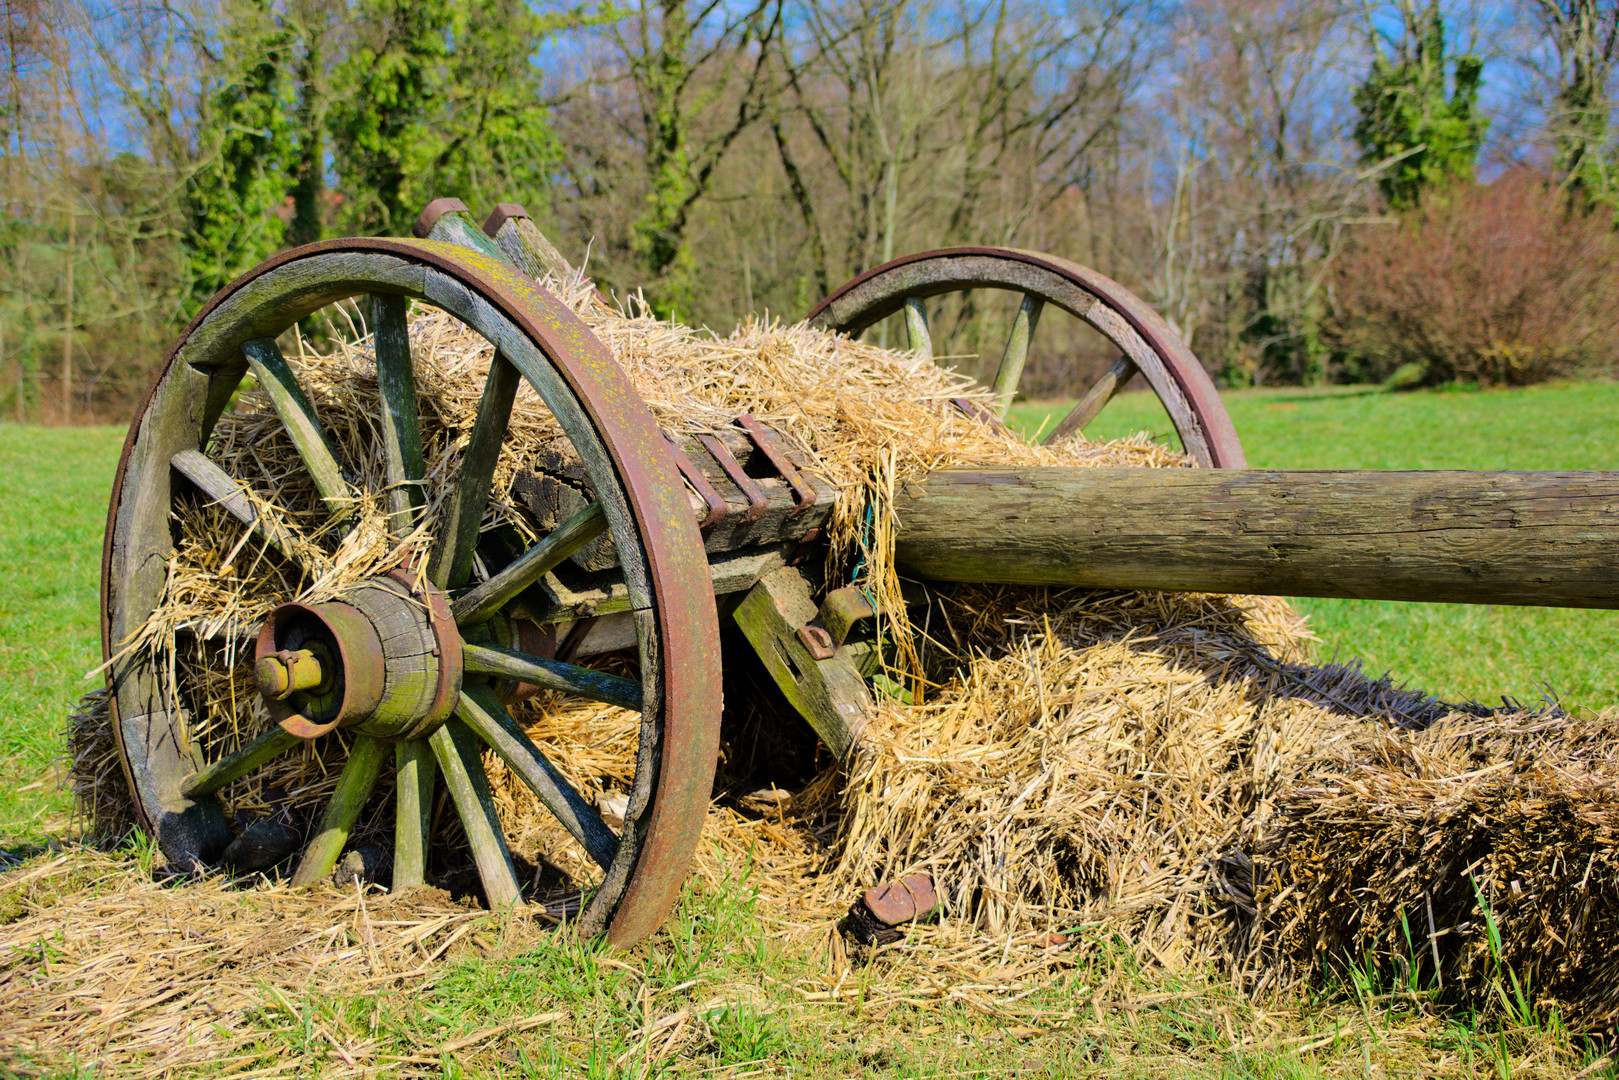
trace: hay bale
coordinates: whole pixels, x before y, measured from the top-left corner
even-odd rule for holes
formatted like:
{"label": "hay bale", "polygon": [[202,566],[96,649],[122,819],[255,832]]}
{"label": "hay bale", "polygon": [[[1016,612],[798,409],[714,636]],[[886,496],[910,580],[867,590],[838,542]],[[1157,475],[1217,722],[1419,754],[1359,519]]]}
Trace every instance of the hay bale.
{"label": "hay bale", "polygon": [[1520,993],[1539,1010],[1556,1009],[1575,1030],[1614,1030],[1619,1023],[1619,757],[1619,713],[1584,719],[1561,715],[1490,717],[1450,716],[1419,732],[1364,729],[1331,753],[1317,754],[1281,799],[1260,846],[1260,905],[1277,959],[1307,973],[1337,965],[1374,965],[1393,977],[1476,1008],[1518,1010]]}

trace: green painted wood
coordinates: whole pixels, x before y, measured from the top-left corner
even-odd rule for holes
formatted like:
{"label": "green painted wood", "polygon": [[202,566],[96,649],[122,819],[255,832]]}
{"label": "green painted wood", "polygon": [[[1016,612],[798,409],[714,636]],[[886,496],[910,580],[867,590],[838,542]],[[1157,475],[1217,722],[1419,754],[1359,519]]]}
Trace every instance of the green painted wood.
{"label": "green painted wood", "polygon": [[958,581],[1493,604],[1619,608],[1619,473],[1299,471],[1031,467],[939,470],[904,486],[896,497],[897,563],[909,576]]}
{"label": "green painted wood", "polygon": [[465,672],[472,674],[496,675],[553,690],[569,693],[632,710],[641,710],[643,701],[642,686],[635,681],[587,668],[529,655],[497,645],[477,645],[468,643],[463,646]]}
{"label": "green painted wood", "polygon": [[1062,420],[1042,441],[1048,444],[1081,432],[1124,387],[1137,370],[1135,363],[1129,356],[1122,356],[1104,373]]}
{"label": "green painted wood", "polygon": [[602,819],[596,808],[583,798],[503,708],[492,688],[486,684],[473,684],[463,688],[457,714],[529,787],[558,820],[604,870],[610,866],[618,850],[618,838]]}
{"label": "green painted wood", "polygon": [[1025,294],[1014,319],[992,387],[999,400],[998,409],[1000,415],[1004,416],[1016,393],[1026,361],[1031,338],[1035,331],[1045,302],[1033,294]]}
{"label": "green painted wood", "polygon": [[330,875],[350,837],[353,827],[377,781],[386,752],[386,744],[369,736],[357,735],[351,744],[348,759],[339,777],[338,783],[314,837],[307,846],[292,879],[293,886],[308,886]]}
{"label": "green painted wood", "polygon": [[828,659],[816,660],[796,632],[819,615],[803,576],[789,566],[764,575],[731,614],[784,695],[833,753],[842,759],[852,751],[873,709],[870,695],[849,651],[841,648]]}
{"label": "green painted wood", "polygon": [[354,506],[351,490],[313,407],[273,339],[261,338],[246,342],[242,347],[250,368],[267,394],[333,517],[342,518],[353,512]]}
{"label": "green painted wood", "polygon": [[170,461],[175,470],[192,482],[204,495],[250,528],[284,556],[291,558],[296,546],[296,538],[283,527],[262,517],[245,493],[246,485],[232,477],[221,467],[201,452],[193,449],[186,449],[174,454]]}
{"label": "green painted wood", "polygon": [[396,798],[394,861],[392,883],[394,891],[424,884],[429,836],[430,816],[436,771],[435,758],[426,738],[395,744]]}
{"label": "green painted wood", "polygon": [[513,597],[542,577],[587,543],[606,530],[608,523],[600,503],[591,503],[577,512],[507,567],[470,591],[454,600],[452,609],[456,624],[465,627],[485,621]]}
{"label": "green painted wood", "polygon": [[909,347],[911,351],[925,358],[932,358],[933,348],[926,314],[925,301],[920,298],[913,297],[905,299],[904,314]]}
{"label": "green painted wood", "polygon": [[495,352],[453,492],[429,562],[429,578],[440,589],[461,586],[470,576],[474,553],[501,445],[507,428],[516,391],[521,380],[519,372],[501,353]]}
{"label": "green painted wood", "polygon": [[213,793],[302,743],[301,739],[278,726],[272,726],[249,743],[208,766],[189,775],[180,783],[180,792],[185,798],[196,799]]}
{"label": "green painted wood", "polygon": [[483,231],[464,210],[452,210],[442,214],[435,222],[427,238],[436,241],[457,244],[490,256],[507,265],[516,265],[511,258],[490,238]]}
{"label": "green painted wood", "polygon": [[452,718],[430,736],[429,740],[467,835],[490,908],[498,911],[521,904],[521,893],[481,762],[478,740],[463,722]]}
{"label": "green painted wood", "polygon": [[390,527],[396,536],[404,536],[413,530],[421,507],[426,503],[422,484],[425,472],[414,370],[407,325],[408,298],[396,294],[382,293],[369,296],[384,442]]}

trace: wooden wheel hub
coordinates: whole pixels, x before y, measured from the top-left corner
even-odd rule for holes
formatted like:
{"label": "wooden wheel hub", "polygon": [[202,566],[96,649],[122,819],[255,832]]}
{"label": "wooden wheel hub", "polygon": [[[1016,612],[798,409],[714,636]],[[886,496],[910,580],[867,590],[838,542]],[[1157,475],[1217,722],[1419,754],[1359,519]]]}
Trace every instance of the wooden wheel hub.
{"label": "wooden wheel hub", "polygon": [[270,714],[287,733],[310,740],[343,726],[381,739],[406,740],[424,737],[446,720],[457,701],[462,679],[462,644],[443,594],[401,570],[360,583],[337,600],[315,604],[292,602],[277,607],[262,627],[257,641],[255,675]]}

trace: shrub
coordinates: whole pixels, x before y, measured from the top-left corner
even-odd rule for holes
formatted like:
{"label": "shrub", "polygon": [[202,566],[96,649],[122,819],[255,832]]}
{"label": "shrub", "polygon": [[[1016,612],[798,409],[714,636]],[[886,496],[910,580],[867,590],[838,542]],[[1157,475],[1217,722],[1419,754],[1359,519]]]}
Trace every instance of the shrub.
{"label": "shrub", "polygon": [[1535,174],[1514,171],[1488,185],[1462,185],[1426,202],[1395,225],[1366,227],[1335,268],[1332,281],[1332,315],[1324,329],[1339,358],[1340,378],[1421,386],[1463,381],[1487,385],[1522,385],[1552,378],[1619,374],[1619,242],[1606,218],[1568,213],[1563,196]]}

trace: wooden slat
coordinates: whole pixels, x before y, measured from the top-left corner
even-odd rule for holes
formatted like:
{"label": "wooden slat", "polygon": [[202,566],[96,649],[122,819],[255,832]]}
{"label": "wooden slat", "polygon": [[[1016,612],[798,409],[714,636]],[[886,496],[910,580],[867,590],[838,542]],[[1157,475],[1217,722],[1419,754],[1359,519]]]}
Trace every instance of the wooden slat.
{"label": "wooden slat", "polygon": [[330,875],[377,780],[386,751],[386,744],[370,736],[356,735],[350,747],[349,756],[314,837],[307,846],[291,881],[294,886],[308,886]]}
{"label": "wooden slat", "polygon": [[418,513],[426,501],[422,483],[425,473],[413,363],[406,320],[408,299],[395,294],[373,294],[370,303],[384,445],[390,527],[396,536],[404,536],[414,528]]}
{"label": "wooden slat", "polygon": [[604,870],[610,865],[618,849],[618,838],[602,819],[596,808],[584,799],[526,735],[501,705],[492,688],[486,684],[473,684],[463,690],[457,712],[463,721],[506,762],[568,831]]}
{"label": "wooden slat", "polygon": [[1574,473],[1331,471],[1026,467],[939,470],[903,487],[896,500],[898,565],[911,576],[958,581],[1520,605],[1619,608],[1619,472]]}
{"label": "wooden slat", "polygon": [[395,891],[423,884],[425,879],[431,804],[436,772],[434,756],[426,738],[395,744],[396,791],[395,840],[392,886]]}
{"label": "wooden slat", "polygon": [[354,503],[350,488],[311,403],[273,340],[266,338],[249,341],[241,348],[261,387],[267,394],[333,517],[342,518],[353,511]]}
{"label": "wooden slat", "polygon": [[453,614],[458,626],[471,626],[486,620],[510,599],[542,577],[607,528],[605,515],[600,503],[591,503],[577,512],[507,567],[453,602]]}
{"label": "wooden slat", "polygon": [[1025,293],[1015,317],[992,388],[999,400],[998,409],[1000,416],[1005,415],[1015,395],[1026,362],[1030,341],[1037,326],[1044,303],[1040,297]]}
{"label": "wooden slat", "polygon": [[245,493],[243,484],[200,451],[188,449],[177,452],[171,459],[171,465],[191,482],[207,497],[254,531],[283,555],[291,558],[296,545],[296,538],[279,524],[264,518]]}
{"label": "wooden slat", "polygon": [[1077,404],[1045,438],[1043,442],[1049,444],[1081,432],[1123,388],[1138,370],[1134,362],[1127,354],[1122,356],[1093,384]]}
{"label": "wooden slat", "polygon": [[919,298],[912,297],[905,300],[904,315],[909,347],[911,351],[925,358],[931,358],[934,353],[926,313],[925,302]]}
{"label": "wooden slat", "polygon": [[501,444],[507,428],[514,399],[521,377],[515,367],[498,352],[494,355],[456,482],[429,564],[429,578],[439,589],[463,585],[470,576],[473,557]]}
{"label": "wooden slat", "polygon": [[496,911],[519,905],[521,893],[481,763],[478,741],[462,721],[452,718],[430,736],[430,742],[468,838],[489,905]]}
{"label": "wooden slat", "polygon": [[628,709],[641,710],[643,697],[641,685],[631,680],[588,668],[533,656],[495,645],[476,645],[468,643],[463,646],[465,672],[476,674],[497,675],[544,688],[573,694]]}
{"label": "wooden slat", "polygon": [[246,745],[202,769],[190,774],[181,782],[180,791],[185,798],[195,799],[214,793],[276,757],[294,748],[304,741],[275,724]]}

